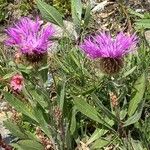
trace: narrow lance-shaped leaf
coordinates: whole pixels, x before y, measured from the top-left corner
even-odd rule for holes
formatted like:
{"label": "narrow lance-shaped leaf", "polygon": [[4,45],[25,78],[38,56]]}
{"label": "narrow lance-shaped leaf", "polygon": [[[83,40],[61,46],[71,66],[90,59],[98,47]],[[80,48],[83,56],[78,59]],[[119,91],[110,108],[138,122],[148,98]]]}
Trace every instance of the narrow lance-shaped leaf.
{"label": "narrow lance-shaped leaf", "polygon": [[61,88],[58,96],[59,104],[60,104],[60,108],[63,109],[64,102],[65,96],[65,89],[66,81],[64,80],[66,80],[65,76],[61,84],[60,88]]}
{"label": "narrow lance-shaped leaf", "polygon": [[146,150],[148,149],[144,148],[143,147],[142,141],[137,140],[133,140],[131,137],[131,141],[130,139],[131,143],[132,147],[131,145],[132,149],[137,150]]}
{"label": "narrow lance-shaped leaf", "polygon": [[146,29],[150,29],[150,19],[141,19],[139,20],[135,23],[138,29],[139,28],[142,29],[140,28]]}
{"label": "narrow lance-shaped leaf", "polygon": [[134,66],[133,68],[126,72],[125,71],[124,75],[121,77],[124,78],[131,74],[136,70],[137,66]]}
{"label": "narrow lance-shaped leaf", "polygon": [[71,4],[72,18],[74,23],[78,30],[79,29],[80,31],[81,21],[82,7],[82,5],[81,0],[71,0]]}
{"label": "narrow lance-shaped leaf", "polygon": [[38,93],[35,88],[34,90],[30,90],[30,94],[31,94],[35,102],[38,102],[44,109],[48,107],[49,103],[48,105],[48,102],[43,95],[43,93],[42,92]]}
{"label": "narrow lance-shaped leaf", "polygon": [[[72,11],[73,15],[72,13],[73,16],[72,17],[74,17],[74,15],[80,20],[81,20],[82,10],[82,4],[81,0],[78,0],[74,1],[76,0],[71,0],[71,7]],[[74,19],[75,18],[73,18],[73,19]]]}
{"label": "narrow lance-shaped leaf", "polygon": [[29,117],[32,119],[34,119],[36,122],[36,119],[34,115],[33,116],[33,112],[32,109],[27,106],[27,104],[26,104],[20,100],[16,98],[16,97],[9,93],[5,92],[4,91],[4,96],[5,98],[10,104],[12,106],[19,112],[20,112]]}
{"label": "narrow lance-shaped leaf", "polygon": [[89,4],[86,8],[84,19],[84,26],[87,27],[91,17],[91,5]]}
{"label": "narrow lance-shaped leaf", "polygon": [[12,76],[16,74],[16,71],[14,72],[9,73],[4,76],[3,75],[3,79],[7,79],[12,77]]}
{"label": "narrow lance-shaped leaf", "polygon": [[41,128],[48,137],[51,138],[51,131],[48,123],[46,122],[43,111],[42,112],[43,109],[39,106],[38,108],[38,106],[34,108],[34,111],[37,121],[39,124]]}
{"label": "narrow lance-shaped leaf", "polygon": [[110,143],[110,141],[108,140],[102,139],[98,139],[92,144],[91,149],[100,149],[104,147]]}
{"label": "narrow lance-shaped leaf", "polygon": [[9,120],[5,121],[4,120],[4,125],[13,135],[18,137],[22,139],[26,139],[29,137],[24,133],[23,128],[20,128],[20,127]]}
{"label": "narrow lance-shaped leaf", "polygon": [[64,25],[63,21],[62,16],[54,7],[49,5],[43,1],[39,0],[36,0],[37,5],[43,17],[49,21],[53,23],[62,27],[64,26]]}
{"label": "narrow lance-shaped leaf", "polygon": [[117,122],[119,122],[119,120],[110,110],[105,107],[95,94],[92,94],[93,101],[95,101],[99,108],[103,113],[107,115],[107,117]]}
{"label": "narrow lance-shaped leaf", "polygon": [[129,8],[128,9],[129,13],[138,17],[143,18],[144,18],[144,15],[133,10]]}
{"label": "narrow lance-shaped leaf", "polygon": [[145,101],[144,101],[140,103],[137,110],[133,116],[129,117],[127,121],[124,122],[124,127],[127,126],[128,126],[135,123],[140,119],[142,112]]}
{"label": "narrow lance-shaped leaf", "polygon": [[65,73],[69,73],[69,69],[65,66],[63,62],[62,62],[58,59],[56,58],[57,63],[61,66],[61,68]]}
{"label": "narrow lance-shaped leaf", "polygon": [[21,141],[17,142],[17,146],[18,144],[20,148],[21,146],[22,150],[44,150],[44,146],[38,142],[33,140],[19,140]]}
{"label": "narrow lance-shaped leaf", "polygon": [[77,112],[76,107],[73,107],[71,120],[70,129],[71,134],[73,134],[76,128],[76,116]]}
{"label": "narrow lance-shaped leaf", "polygon": [[[89,145],[93,142],[98,139],[109,131],[110,130],[108,130],[104,128],[99,129],[101,128],[97,128],[94,132],[89,139],[86,144]],[[113,121],[108,119],[108,123],[111,127],[112,125],[113,127],[114,123]]]}
{"label": "narrow lance-shaped leaf", "polygon": [[115,132],[109,124],[102,118],[105,118],[101,116],[100,113],[98,113],[96,109],[90,105],[81,97],[74,97],[74,101],[75,105],[79,111],[91,119],[101,124],[105,127],[109,129],[115,133]]}
{"label": "narrow lance-shaped leaf", "polygon": [[144,72],[137,80],[134,85],[133,87],[132,94],[135,94],[131,100],[130,99],[128,111],[128,115],[131,116],[133,115],[137,108],[139,103],[142,101],[144,94],[146,86],[146,75]]}

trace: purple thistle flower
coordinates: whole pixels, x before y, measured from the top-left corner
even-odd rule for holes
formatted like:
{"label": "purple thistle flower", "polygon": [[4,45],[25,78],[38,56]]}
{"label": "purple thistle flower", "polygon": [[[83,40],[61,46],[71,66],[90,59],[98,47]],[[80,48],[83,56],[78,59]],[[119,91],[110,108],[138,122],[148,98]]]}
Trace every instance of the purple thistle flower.
{"label": "purple thistle flower", "polygon": [[87,56],[93,59],[97,59],[100,58],[100,66],[102,71],[107,74],[115,74],[119,72],[123,67],[124,63],[123,58],[123,56],[129,53],[134,51],[138,40],[137,36],[135,34],[131,35],[128,35],[122,32],[119,33],[116,37],[117,38],[112,38],[111,35],[104,32],[99,34],[98,34],[95,36],[91,36],[84,40],[80,47],[84,52]]}
{"label": "purple thistle flower", "polygon": [[84,41],[80,47],[85,53],[88,56],[93,59],[100,58],[120,58],[129,53],[133,51],[136,45],[138,40],[137,41],[137,37],[135,34],[131,35],[126,35],[125,33],[121,32],[113,39],[110,35],[104,32],[95,36],[91,36],[84,40]]}
{"label": "purple thistle flower", "polygon": [[29,56],[36,55],[42,55],[46,53],[47,53],[47,49],[51,44],[51,42],[49,40],[50,36],[51,38],[54,33],[54,30],[52,26],[50,25],[44,27],[44,25],[42,28],[42,22],[44,21],[40,21],[37,17],[36,21],[31,20],[30,18],[24,17],[20,19],[19,22],[14,25],[14,26],[7,29],[6,32],[8,36],[8,38],[5,42],[6,45],[9,46],[16,46],[22,54],[29,55]]}

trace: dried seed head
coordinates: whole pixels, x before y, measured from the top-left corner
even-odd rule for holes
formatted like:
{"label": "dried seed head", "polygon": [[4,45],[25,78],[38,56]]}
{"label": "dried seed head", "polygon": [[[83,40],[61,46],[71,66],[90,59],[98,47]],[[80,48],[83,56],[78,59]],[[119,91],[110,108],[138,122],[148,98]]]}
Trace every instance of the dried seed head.
{"label": "dried seed head", "polygon": [[36,127],[36,135],[37,137],[44,146],[45,148],[45,150],[53,150],[53,145],[50,139],[44,134],[40,128],[41,127]]}
{"label": "dried seed head", "polygon": [[110,97],[110,100],[113,108],[116,106],[118,106],[118,99],[116,95],[112,92],[109,93]]}
{"label": "dried seed head", "polygon": [[16,111],[17,110],[12,110],[12,116],[11,117],[12,121],[16,123],[16,124],[20,124],[22,121],[22,114]]}
{"label": "dried seed head", "polygon": [[57,126],[58,125],[62,117],[62,112],[59,106],[56,106],[54,109],[54,115]]}
{"label": "dried seed head", "polygon": [[123,68],[123,59],[121,58],[104,58],[100,59],[100,67],[103,72],[109,75],[115,74],[120,72],[119,71]]}

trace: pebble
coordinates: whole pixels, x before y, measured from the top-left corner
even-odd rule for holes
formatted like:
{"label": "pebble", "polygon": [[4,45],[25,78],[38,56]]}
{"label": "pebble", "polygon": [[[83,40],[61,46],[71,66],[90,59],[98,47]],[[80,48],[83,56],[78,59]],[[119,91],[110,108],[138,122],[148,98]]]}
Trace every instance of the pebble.
{"label": "pebble", "polygon": [[[10,143],[11,139],[12,140],[9,134],[10,134],[10,131],[5,128],[3,123],[6,119],[7,120],[6,114],[4,112],[0,112],[0,133],[2,136],[2,138],[7,144]],[[0,148],[0,150],[5,150],[1,148]],[[10,115],[10,113],[7,114]]]}
{"label": "pebble", "polygon": [[7,121],[7,118],[4,112],[1,112],[0,115],[0,132],[3,138],[6,138],[7,136],[10,132],[4,127],[3,123],[6,119]]}
{"label": "pebble", "polygon": [[150,46],[150,30],[147,30],[145,33],[145,37],[149,44]]}

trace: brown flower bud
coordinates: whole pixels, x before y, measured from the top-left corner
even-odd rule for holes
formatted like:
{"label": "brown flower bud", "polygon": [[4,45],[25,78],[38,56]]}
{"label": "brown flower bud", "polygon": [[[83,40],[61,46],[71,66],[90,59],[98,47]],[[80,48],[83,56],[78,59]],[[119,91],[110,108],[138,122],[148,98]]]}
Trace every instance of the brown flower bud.
{"label": "brown flower bud", "polygon": [[113,58],[102,58],[100,61],[100,67],[103,72],[109,75],[115,74],[119,73],[119,72],[123,67],[124,63],[122,58],[115,58],[117,59]]}

